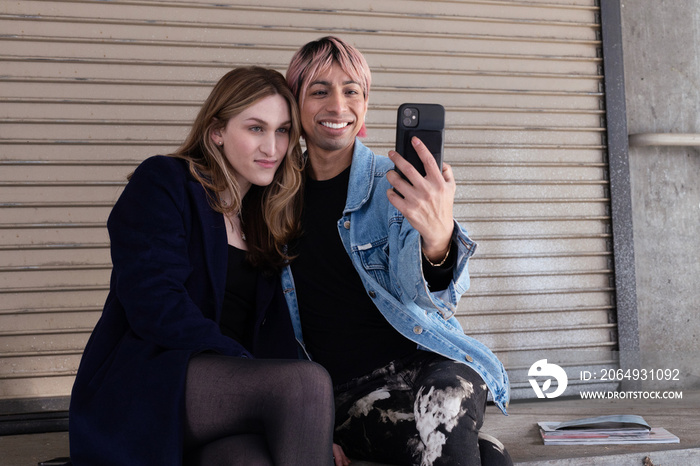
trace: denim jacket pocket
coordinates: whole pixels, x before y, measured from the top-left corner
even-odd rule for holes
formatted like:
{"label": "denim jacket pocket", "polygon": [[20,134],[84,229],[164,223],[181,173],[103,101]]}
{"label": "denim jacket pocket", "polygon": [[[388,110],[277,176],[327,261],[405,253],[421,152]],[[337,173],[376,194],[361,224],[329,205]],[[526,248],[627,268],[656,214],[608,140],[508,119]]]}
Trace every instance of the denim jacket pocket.
{"label": "denim jacket pocket", "polygon": [[389,251],[387,238],[368,244],[357,246],[356,251],[364,270],[384,288],[388,290],[389,280]]}

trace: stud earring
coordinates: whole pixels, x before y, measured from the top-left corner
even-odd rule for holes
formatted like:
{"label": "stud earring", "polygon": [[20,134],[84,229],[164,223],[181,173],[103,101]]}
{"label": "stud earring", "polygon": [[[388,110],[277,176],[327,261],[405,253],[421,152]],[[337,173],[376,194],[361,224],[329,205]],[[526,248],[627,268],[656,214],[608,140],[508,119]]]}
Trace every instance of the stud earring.
{"label": "stud earring", "polygon": [[223,146],[223,141],[219,141],[218,144],[221,146]]}

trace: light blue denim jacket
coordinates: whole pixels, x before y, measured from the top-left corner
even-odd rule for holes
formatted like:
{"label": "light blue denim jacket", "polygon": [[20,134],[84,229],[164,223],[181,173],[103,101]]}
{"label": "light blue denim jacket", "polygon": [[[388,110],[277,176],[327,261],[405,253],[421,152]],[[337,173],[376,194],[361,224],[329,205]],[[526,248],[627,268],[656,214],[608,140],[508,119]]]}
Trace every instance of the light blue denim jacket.
{"label": "light blue denim jacket", "polygon": [[[490,390],[494,401],[504,413],[509,399],[509,381],[504,367],[494,354],[482,343],[466,335],[454,316],[459,298],[470,287],[467,268],[468,258],[475,252],[476,244],[468,238],[465,230],[456,222],[452,240],[458,247],[453,279],[447,289],[431,293],[423,276],[420,235],[388,200],[386,192],[391,186],[384,175],[395,166],[387,157],[377,156],[356,139],[350,175],[348,193],[343,217],[336,223],[342,242],[370,297],[388,322],[405,337],[417,343],[418,347],[466,364],[479,373]],[[297,340],[304,349],[299,311],[291,268],[287,266],[282,275],[282,282]]]}

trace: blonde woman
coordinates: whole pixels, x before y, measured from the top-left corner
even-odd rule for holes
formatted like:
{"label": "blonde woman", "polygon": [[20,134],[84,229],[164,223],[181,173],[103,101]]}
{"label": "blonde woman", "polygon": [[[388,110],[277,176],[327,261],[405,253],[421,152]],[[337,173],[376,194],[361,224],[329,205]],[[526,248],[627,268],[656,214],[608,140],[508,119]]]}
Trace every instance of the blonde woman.
{"label": "blonde woman", "polygon": [[110,290],[102,316],[87,344],[73,390],[70,412],[71,459],[74,465],[177,465],[181,464],[322,465],[332,464],[333,399],[329,374],[317,364],[297,359],[298,350],[278,274],[291,259],[283,246],[298,236],[302,158],[299,144],[300,120],[295,100],[280,73],[257,66],[232,70],[219,81],[203,105],[185,142],[174,154],[149,158],[136,169],[108,219],[113,267]]}

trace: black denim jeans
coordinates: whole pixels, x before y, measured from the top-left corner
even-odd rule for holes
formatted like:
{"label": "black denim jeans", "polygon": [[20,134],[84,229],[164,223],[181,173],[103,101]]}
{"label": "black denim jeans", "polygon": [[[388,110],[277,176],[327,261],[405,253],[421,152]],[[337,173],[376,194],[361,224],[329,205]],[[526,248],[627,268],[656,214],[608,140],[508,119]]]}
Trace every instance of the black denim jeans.
{"label": "black denim jeans", "polygon": [[478,434],[483,422],[488,392],[486,385],[478,374],[468,366],[429,352],[418,351],[409,357],[394,361],[368,375],[335,387],[336,418],[334,439],[351,458],[401,465],[437,466],[442,465],[512,465],[512,461],[502,444],[492,437]]}

